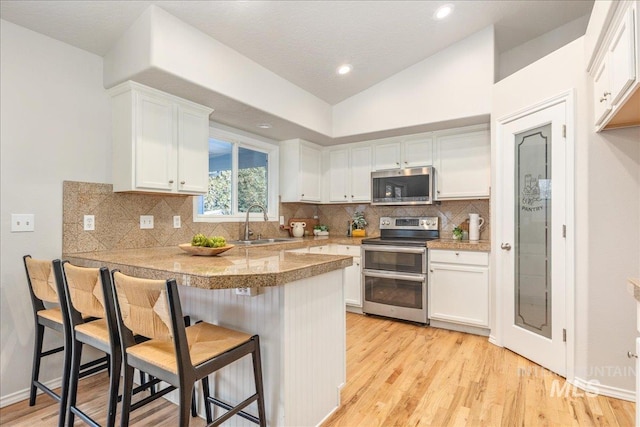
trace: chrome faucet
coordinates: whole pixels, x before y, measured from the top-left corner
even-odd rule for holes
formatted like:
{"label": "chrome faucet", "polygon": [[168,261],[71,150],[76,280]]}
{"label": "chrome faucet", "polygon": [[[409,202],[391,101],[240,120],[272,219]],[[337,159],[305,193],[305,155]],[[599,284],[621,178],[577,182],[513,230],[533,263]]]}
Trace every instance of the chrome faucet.
{"label": "chrome faucet", "polygon": [[268,218],[266,210],[262,205],[258,204],[253,204],[247,208],[246,214],[246,218],[244,232],[244,240],[248,242],[250,234],[249,225],[249,214],[252,208],[257,207],[261,209],[263,213],[264,219],[264,221],[268,221]]}

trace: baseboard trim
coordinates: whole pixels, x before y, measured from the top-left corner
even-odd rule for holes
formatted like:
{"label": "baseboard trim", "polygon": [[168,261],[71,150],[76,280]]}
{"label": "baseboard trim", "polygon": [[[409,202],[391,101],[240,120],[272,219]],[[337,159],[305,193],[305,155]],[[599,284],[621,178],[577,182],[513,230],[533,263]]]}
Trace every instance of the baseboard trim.
{"label": "baseboard trim", "polygon": [[490,343],[499,347],[503,347],[502,345],[498,344],[497,339],[494,335],[490,334],[488,339],[489,343]]}
{"label": "baseboard trim", "polygon": [[490,330],[486,328],[479,327],[468,325],[459,324],[455,323],[430,319],[429,326],[444,329],[467,333],[484,336],[490,336]]}
{"label": "baseboard trim", "polygon": [[[19,402],[24,401],[29,399],[30,389],[28,386],[26,389],[20,390],[5,396],[0,396],[0,409],[5,407]],[[53,390],[54,389],[61,387],[61,378],[57,378],[43,383],[44,385]],[[37,392],[37,399],[44,395],[46,398],[50,399],[50,397],[45,395],[42,391],[38,389]]]}
{"label": "baseboard trim", "polygon": [[636,394],[634,390],[630,390],[614,387],[599,383],[597,380],[587,380],[577,377],[575,377],[572,383],[574,386],[586,392],[593,393],[606,396],[623,400],[635,402],[636,400]]}

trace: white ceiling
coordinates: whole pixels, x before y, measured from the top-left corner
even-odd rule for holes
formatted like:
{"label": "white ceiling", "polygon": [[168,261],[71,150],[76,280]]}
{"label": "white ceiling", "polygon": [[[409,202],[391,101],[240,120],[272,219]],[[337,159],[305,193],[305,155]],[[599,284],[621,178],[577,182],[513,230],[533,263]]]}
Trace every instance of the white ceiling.
{"label": "white ceiling", "polygon": [[[333,105],[428,57],[434,53],[490,25],[495,24],[497,50],[503,52],[589,13],[594,0],[544,1],[540,0],[460,1],[149,1],[16,1],[1,0],[0,7],[1,18],[101,56],[105,54],[119,37],[149,5],[155,4],[190,25],[200,30],[300,87]],[[437,7],[445,3],[455,4],[455,12],[443,21],[433,21],[432,16]],[[335,75],[336,66],[346,62],[353,65],[354,71],[346,76]]]}

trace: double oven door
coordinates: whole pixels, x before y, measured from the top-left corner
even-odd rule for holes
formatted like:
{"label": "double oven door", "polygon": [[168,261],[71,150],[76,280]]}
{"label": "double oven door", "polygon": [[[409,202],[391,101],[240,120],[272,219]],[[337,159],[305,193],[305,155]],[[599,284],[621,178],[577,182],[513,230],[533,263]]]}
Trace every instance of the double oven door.
{"label": "double oven door", "polygon": [[363,244],[362,249],[363,261],[362,279],[364,291],[363,312],[394,318],[428,324],[427,307],[427,247],[409,246],[394,246]]}

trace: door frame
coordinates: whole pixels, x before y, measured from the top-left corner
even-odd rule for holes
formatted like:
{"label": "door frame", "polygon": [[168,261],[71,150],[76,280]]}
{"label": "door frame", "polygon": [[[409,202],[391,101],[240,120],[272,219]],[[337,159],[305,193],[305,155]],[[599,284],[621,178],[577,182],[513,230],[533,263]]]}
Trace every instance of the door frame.
{"label": "door frame", "polygon": [[[495,134],[495,147],[493,158],[495,169],[492,193],[496,197],[491,222],[496,225],[503,223],[505,215],[501,208],[504,202],[501,192],[496,190],[498,183],[503,182],[505,174],[505,168],[502,159],[504,143],[502,133],[504,126],[523,117],[561,103],[565,103],[566,124],[565,153],[566,208],[565,287],[565,323],[567,332],[566,339],[566,380],[573,384],[575,376],[574,362],[575,358],[575,126],[576,120],[575,113],[575,100],[576,92],[573,88],[552,97],[548,98],[496,119]],[[492,274],[495,308],[493,312],[494,318],[494,327],[490,341],[499,346],[504,347],[504,332],[505,304],[503,296],[506,286],[514,285],[504,283],[502,273],[504,268],[503,253],[500,245],[505,240],[500,226],[495,226],[492,230],[492,257],[496,272]]]}

